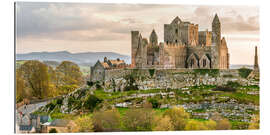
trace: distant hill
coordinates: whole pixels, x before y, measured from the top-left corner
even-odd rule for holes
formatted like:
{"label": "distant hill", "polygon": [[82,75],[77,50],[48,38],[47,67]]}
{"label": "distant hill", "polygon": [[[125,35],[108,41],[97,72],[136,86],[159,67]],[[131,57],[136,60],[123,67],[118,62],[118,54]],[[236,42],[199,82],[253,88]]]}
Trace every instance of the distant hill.
{"label": "distant hill", "polygon": [[230,64],[230,69],[239,69],[245,67],[246,68],[253,69],[253,65],[246,65],[236,64],[232,64],[231,66]]}
{"label": "distant hill", "polygon": [[95,64],[97,60],[103,61],[103,60],[105,56],[109,59],[115,59],[119,58],[125,60],[126,63],[130,63],[131,62],[130,58],[131,60],[130,56],[120,54],[112,52],[93,52],[75,53],[71,53],[67,51],[60,51],[58,52],[34,52],[23,54],[16,54],[16,60],[30,60],[49,61],[54,61],[58,62],[67,61],[71,61],[76,63],[80,65],[82,64],[85,65],[91,65]]}

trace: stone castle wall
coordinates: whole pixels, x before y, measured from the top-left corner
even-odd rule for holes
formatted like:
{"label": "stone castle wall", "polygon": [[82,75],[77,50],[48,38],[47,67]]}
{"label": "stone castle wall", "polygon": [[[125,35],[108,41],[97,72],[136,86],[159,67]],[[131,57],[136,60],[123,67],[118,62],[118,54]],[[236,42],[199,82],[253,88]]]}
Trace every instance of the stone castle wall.
{"label": "stone castle wall", "polygon": [[199,73],[199,70],[185,69],[124,69],[120,70],[114,70],[106,71],[105,76],[106,74],[105,81],[105,91],[113,91],[114,86],[116,91],[122,91],[127,84],[127,80],[125,80],[125,75],[130,75],[134,76],[135,81],[135,85],[137,85],[139,89],[147,90],[148,89],[177,89],[189,86],[204,85],[225,85],[229,81],[237,82],[243,85],[259,85],[256,82],[240,77],[237,69],[233,69],[227,70],[228,69],[220,70],[215,70],[219,73],[214,75],[210,73],[202,74]]}
{"label": "stone castle wall", "polygon": [[149,40],[149,44],[145,38],[145,42],[141,42],[142,35],[137,31],[131,31],[132,39],[132,51],[131,49],[132,62],[131,67],[136,68],[144,68],[155,65],[158,69],[162,64],[165,69],[172,68],[190,68],[225,69],[229,69],[229,55],[227,46],[226,42],[224,38],[223,39],[224,45],[221,44],[221,25],[219,19],[216,14],[212,23],[212,31],[204,30],[206,31],[198,31],[198,24],[194,24],[189,22],[183,22],[178,16],[169,24],[164,24],[164,43],[158,43],[158,38],[154,28],[151,34]]}

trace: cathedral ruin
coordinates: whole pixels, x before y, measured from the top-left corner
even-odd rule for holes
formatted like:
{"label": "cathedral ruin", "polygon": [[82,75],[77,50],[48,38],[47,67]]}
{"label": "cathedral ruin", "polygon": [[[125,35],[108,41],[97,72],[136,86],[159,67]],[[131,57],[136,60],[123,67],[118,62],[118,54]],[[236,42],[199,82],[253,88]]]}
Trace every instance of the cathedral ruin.
{"label": "cathedral ruin", "polygon": [[171,69],[175,68],[208,69],[229,69],[229,55],[226,41],[224,37],[221,38],[221,24],[217,14],[216,14],[212,22],[212,31],[204,30],[206,31],[198,31],[198,24],[194,24],[189,22],[182,21],[178,16],[169,24],[164,24],[164,42],[159,42],[158,37],[154,29],[150,35],[149,42],[147,38],[143,38],[139,31],[131,31],[131,58],[132,56],[131,67],[134,68],[160,68]]}

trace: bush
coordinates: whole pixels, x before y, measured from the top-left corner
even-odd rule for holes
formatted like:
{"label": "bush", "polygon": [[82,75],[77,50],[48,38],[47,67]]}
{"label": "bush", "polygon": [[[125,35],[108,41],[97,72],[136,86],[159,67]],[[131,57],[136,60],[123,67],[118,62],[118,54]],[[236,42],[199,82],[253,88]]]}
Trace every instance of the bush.
{"label": "bush", "polygon": [[138,90],[138,86],[133,84],[135,83],[135,79],[133,75],[127,75],[124,77],[127,81],[127,84],[124,89],[124,91],[134,90]]}
{"label": "bush", "polygon": [[204,124],[204,123],[199,121],[193,120],[189,120],[191,121],[188,121],[185,127],[185,130],[206,130],[207,128]]}
{"label": "bush", "polygon": [[84,108],[87,109],[88,109],[92,112],[98,104],[102,102],[102,100],[93,95],[89,95],[86,99],[85,103],[84,104]]}
{"label": "bush", "polygon": [[231,92],[236,92],[236,89],[234,88],[229,87],[225,86],[218,86],[215,88],[211,90],[218,91]]}
{"label": "bush", "polygon": [[79,89],[79,86],[74,84],[72,85],[63,85],[58,87],[58,91],[59,89],[60,94],[66,94],[71,92],[77,89],[78,87]]}
{"label": "bush", "polygon": [[234,76],[230,74],[227,75],[223,75],[224,78],[232,78]]}
{"label": "bush", "polygon": [[93,117],[94,126],[94,130],[97,132],[106,131],[117,131],[119,129],[120,125],[120,114],[116,109],[112,109],[114,110],[100,111],[94,112]]}
{"label": "bush", "polygon": [[90,86],[90,87],[94,85],[95,84],[91,81],[87,81],[87,85]]}
{"label": "bush", "polygon": [[238,82],[228,81],[226,85],[227,87],[236,88],[240,86],[241,86]]}
{"label": "bush", "polygon": [[55,128],[51,128],[49,131],[49,133],[57,133],[57,130]]}
{"label": "bush", "polygon": [[174,129],[173,124],[172,126],[171,119],[167,116],[163,117],[156,117],[155,120],[155,127],[152,129],[155,131],[170,131]]}
{"label": "bush", "polygon": [[64,98],[59,98],[61,99],[57,99],[56,102],[58,105],[62,105],[63,99]]}
{"label": "bush", "polygon": [[151,77],[154,75],[155,71],[155,69],[149,69],[149,73]]}
{"label": "bush", "polygon": [[153,122],[153,117],[154,113],[152,109],[145,109],[147,108],[141,109],[135,109],[133,108],[128,110],[123,118],[123,125],[124,125],[126,130],[131,131],[151,131]]}
{"label": "bush", "polygon": [[96,88],[97,90],[101,90],[102,88],[102,86],[98,83],[96,83]]}
{"label": "bush", "polygon": [[228,119],[223,118],[223,119],[217,121],[217,124],[216,129],[219,130],[227,130],[231,129],[231,125]]}
{"label": "bush", "polygon": [[252,70],[247,68],[240,68],[239,70],[238,68],[239,75],[243,78],[247,78],[249,74],[250,74]]}
{"label": "bush", "polygon": [[211,90],[217,91],[232,92],[236,92],[236,88],[239,88],[237,87],[242,86],[237,82],[228,81],[226,85],[224,86],[218,86],[215,88]]}
{"label": "bush", "polygon": [[174,108],[166,110],[164,114],[162,115],[164,116],[168,116],[170,118],[175,130],[182,130],[184,129],[189,118],[189,114],[186,112],[185,112],[184,108],[180,107],[181,108],[174,107]]}
{"label": "bush", "polygon": [[260,129],[260,117],[261,116],[257,115],[255,116],[251,119],[250,125],[249,123],[248,129]]}
{"label": "bush", "polygon": [[92,132],[93,130],[93,126],[94,128],[92,120],[90,116],[82,116],[78,117],[75,121],[76,125],[73,132]]}
{"label": "bush", "polygon": [[51,111],[57,106],[52,102],[48,104],[44,107],[49,108],[49,111]]}
{"label": "bush", "polygon": [[73,107],[76,107],[73,109],[80,109],[82,104],[81,100],[77,99],[76,99],[72,96],[71,95],[68,99],[68,107],[70,111],[71,107],[75,106]]}
{"label": "bush", "polygon": [[153,108],[159,108],[161,104],[158,102],[159,101],[153,98],[152,98],[147,101],[151,103]]}

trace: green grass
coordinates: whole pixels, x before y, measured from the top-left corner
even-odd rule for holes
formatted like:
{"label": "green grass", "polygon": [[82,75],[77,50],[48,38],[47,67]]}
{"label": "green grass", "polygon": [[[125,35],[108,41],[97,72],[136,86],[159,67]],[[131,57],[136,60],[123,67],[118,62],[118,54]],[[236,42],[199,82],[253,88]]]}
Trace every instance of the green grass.
{"label": "green grass", "polygon": [[247,129],[249,125],[250,124],[246,122],[236,121],[230,121],[232,127],[230,128],[235,129],[239,129],[237,130],[242,129]]}
{"label": "green grass", "polygon": [[127,110],[129,110],[129,108],[117,108],[118,112],[119,110],[120,116],[121,117],[123,117],[126,113]]}
{"label": "green grass", "polygon": [[259,96],[257,95],[250,95],[242,93],[237,93],[239,92],[235,93],[225,92],[219,96],[226,96],[232,99],[234,99],[238,101],[239,103],[243,103],[247,104],[248,103],[252,103],[256,105],[259,105]]}

